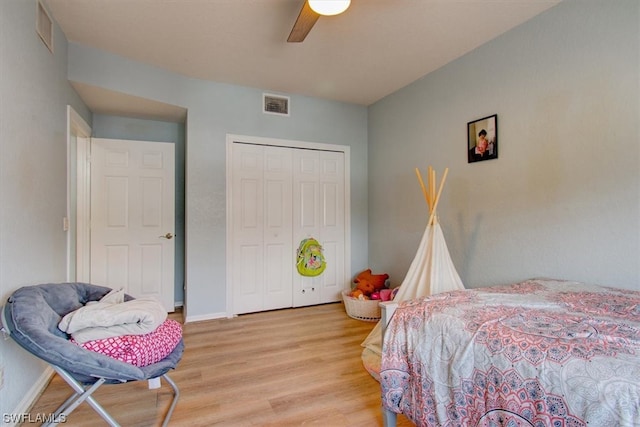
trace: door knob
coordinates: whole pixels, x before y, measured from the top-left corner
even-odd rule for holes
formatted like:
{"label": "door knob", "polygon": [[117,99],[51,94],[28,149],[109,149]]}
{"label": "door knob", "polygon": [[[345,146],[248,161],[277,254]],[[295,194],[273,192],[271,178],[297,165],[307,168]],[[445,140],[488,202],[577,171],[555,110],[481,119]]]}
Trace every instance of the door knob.
{"label": "door knob", "polygon": [[160,238],[164,238],[169,240],[173,238],[175,236],[171,233],[167,233],[164,235],[158,237]]}

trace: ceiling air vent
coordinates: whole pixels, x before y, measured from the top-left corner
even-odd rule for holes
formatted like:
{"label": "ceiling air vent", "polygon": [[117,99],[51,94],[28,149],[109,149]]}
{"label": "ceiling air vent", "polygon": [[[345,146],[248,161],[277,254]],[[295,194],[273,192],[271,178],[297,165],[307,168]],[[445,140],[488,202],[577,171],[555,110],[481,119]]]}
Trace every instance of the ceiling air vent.
{"label": "ceiling air vent", "polygon": [[53,53],[53,24],[51,19],[48,13],[40,1],[38,1],[37,4],[36,29],[37,33],[49,50]]}
{"label": "ceiling air vent", "polygon": [[289,111],[290,101],[289,97],[287,97],[269,94],[263,94],[263,112],[269,114],[274,114],[278,115],[289,116]]}

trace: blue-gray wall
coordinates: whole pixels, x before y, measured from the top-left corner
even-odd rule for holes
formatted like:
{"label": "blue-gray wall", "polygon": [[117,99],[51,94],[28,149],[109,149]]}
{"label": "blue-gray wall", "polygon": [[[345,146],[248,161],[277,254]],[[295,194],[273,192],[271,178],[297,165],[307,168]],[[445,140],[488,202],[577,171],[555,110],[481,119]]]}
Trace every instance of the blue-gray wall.
{"label": "blue-gray wall", "polygon": [[[36,0],[0,0],[0,305],[4,302],[13,291],[22,286],[45,282],[61,282],[67,279],[67,233],[63,231],[63,219],[67,214],[67,105],[71,105],[86,121],[91,122],[91,114],[67,81],[67,45],[63,34],[58,27],[54,28],[54,54],[50,52],[35,32]],[[47,379],[43,374],[45,365],[20,348],[11,340],[0,339],[0,369],[3,373],[3,379],[0,383],[0,414],[9,414],[19,410],[26,410],[33,392],[39,392],[38,383]]]}
{"label": "blue-gray wall", "polygon": [[295,95],[291,95],[291,114],[287,118],[262,113],[262,90],[188,78],[101,51],[77,44],[69,44],[69,80],[182,107],[188,110],[185,132],[186,155],[185,159],[186,207],[185,275],[186,279],[185,304],[187,319],[201,319],[226,315],[226,168],[226,134],[234,134],[351,146],[351,242],[354,249],[351,264],[352,271],[363,269],[367,266],[367,112],[366,107]]}
{"label": "blue-gray wall", "polygon": [[[540,276],[573,279],[640,290],[640,59],[640,3],[636,0],[568,0],[369,107],[369,219],[370,263],[377,271],[387,271],[396,285],[402,281],[415,252],[427,221],[426,207],[413,168],[433,165],[440,177],[445,167],[450,168],[438,212],[453,262],[467,288],[504,283]],[[467,123],[493,114],[498,114],[499,159],[467,164]]]}
{"label": "blue-gray wall", "polygon": [[[402,281],[426,223],[426,210],[413,168],[451,168],[439,210],[444,232],[456,265],[467,286],[479,286],[537,276],[554,276],[638,288],[640,256],[640,172],[639,3],[635,0],[565,0],[560,5],[368,108],[292,95],[292,115],[289,119],[261,114],[261,90],[193,80],[78,45],[68,46],[59,28],[55,26],[55,52],[52,56],[34,32],[36,0],[1,0],[0,9],[0,298],[5,299],[15,288],[44,281],[63,281],[66,276],[66,236],[61,227],[66,211],[66,107],[69,103],[91,124],[91,115],[67,82],[66,78],[190,109],[185,131],[186,156],[187,302],[197,316],[224,311],[225,249],[225,137],[228,133],[351,145],[352,272],[367,266],[390,273],[394,282]],[[0,341],[0,367],[4,372],[0,413],[14,412],[34,390],[33,384],[42,378],[43,366],[10,341]],[[466,122],[494,113],[499,115],[500,159],[473,164],[465,163]]]}

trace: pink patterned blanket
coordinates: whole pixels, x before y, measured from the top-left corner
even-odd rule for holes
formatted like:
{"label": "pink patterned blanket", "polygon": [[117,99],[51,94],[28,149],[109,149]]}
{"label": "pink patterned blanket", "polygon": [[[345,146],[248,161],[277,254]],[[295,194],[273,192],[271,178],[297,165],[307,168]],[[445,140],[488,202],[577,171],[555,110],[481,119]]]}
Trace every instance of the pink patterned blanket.
{"label": "pink patterned blanket", "polygon": [[158,362],[168,356],[175,348],[182,338],[182,325],[176,321],[171,319],[167,319],[152,332],[141,335],[125,335],[88,341],[83,343],[78,343],[72,337],[70,341],[84,349],[99,353],[130,364],[140,367],[148,366]]}
{"label": "pink patterned blanket", "polygon": [[386,331],[383,347],[380,378],[383,407],[393,412],[402,413],[419,426],[640,426],[640,292],[565,281],[537,279],[507,286],[448,292],[417,300],[400,303]]}

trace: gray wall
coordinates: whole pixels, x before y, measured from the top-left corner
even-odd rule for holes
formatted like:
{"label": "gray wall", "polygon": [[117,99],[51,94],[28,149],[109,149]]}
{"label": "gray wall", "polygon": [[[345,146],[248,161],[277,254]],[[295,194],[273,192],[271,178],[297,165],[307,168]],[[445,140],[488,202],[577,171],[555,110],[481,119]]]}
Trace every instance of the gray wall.
{"label": "gray wall", "polygon": [[[35,31],[36,5],[35,0],[0,0],[0,301],[1,305],[14,290],[22,286],[45,282],[60,282],[66,280],[66,234],[62,227],[62,220],[66,215],[67,183],[66,159],[67,141],[66,135],[67,107],[69,103],[86,121],[91,122],[91,114],[67,81],[67,48],[64,36],[56,25],[54,35],[54,54],[41,41]],[[0,367],[4,376],[0,397],[0,414],[13,413],[37,381],[43,379],[44,365],[19,347],[11,340],[0,339]]]}
{"label": "gray wall", "polygon": [[191,79],[78,44],[69,44],[69,80],[187,108],[188,112],[186,127],[186,281],[185,304],[187,319],[199,319],[226,315],[226,207],[225,180],[226,134],[234,134],[344,145],[351,146],[351,241],[354,249],[351,264],[352,272],[366,268],[367,262],[367,111],[365,107],[301,96],[291,95],[291,117],[280,117],[261,113],[263,90]]}
{"label": "gray wall", "polygon": [[185,232],[185,124],[168,122],[94,114],[92,126],[92,136],[100,138],[165,142],[175,143],[175,228],[174,232],[175,236],[175,287],[174,292],[175,302],[181,305],[184,301],[184,271],[185,259],[184,254]]}
{"label": "gray wall", "polygon": [[[374,270],[388,272],[396,285],[402,281],[416,250],[427,221],[426,206],[413,169],[433,165],[440,177],[445,167],[450,168],[438,213],[452,258],[466,288],[511,282],[537,276],[546,276],[640,289],[640,126],[639,103],[640,3],[636,0],[565,0],[559,5],[369,107],[369,221],[370,263]],[[499,159],[468,164],[466,154],[466,123],[493,114],[498,114]]]}

